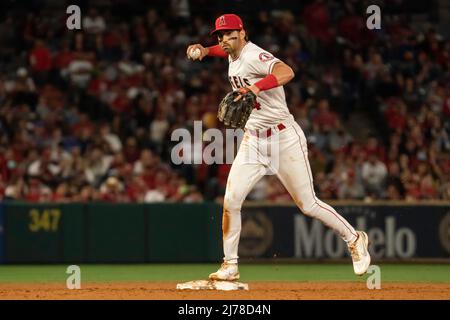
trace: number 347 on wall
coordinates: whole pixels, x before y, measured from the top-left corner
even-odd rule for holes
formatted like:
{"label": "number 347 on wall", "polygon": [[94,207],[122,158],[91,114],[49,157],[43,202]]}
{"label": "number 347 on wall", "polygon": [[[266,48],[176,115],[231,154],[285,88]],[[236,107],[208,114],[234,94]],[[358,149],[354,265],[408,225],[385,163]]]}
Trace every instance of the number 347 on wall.
{"label": "number 347 on wall", "polygon": [[33,232],[43,231],[48,232],[54,232],[58,231],[61,214],[61,211],[58,209],[45,209],[42,211],[35,209],[29,211],[30,222],[28,226],[30,231]]}

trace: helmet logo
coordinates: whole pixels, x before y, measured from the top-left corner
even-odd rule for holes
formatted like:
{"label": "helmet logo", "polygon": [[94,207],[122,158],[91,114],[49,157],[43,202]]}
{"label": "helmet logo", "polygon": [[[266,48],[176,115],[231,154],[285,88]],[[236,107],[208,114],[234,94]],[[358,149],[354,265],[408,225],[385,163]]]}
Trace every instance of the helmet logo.
{"label": "helmet logo", "polygon": [[222,15],[219,19],[219,27],[224,26],[226,24],[225,19],[224,15],[223,17]]}

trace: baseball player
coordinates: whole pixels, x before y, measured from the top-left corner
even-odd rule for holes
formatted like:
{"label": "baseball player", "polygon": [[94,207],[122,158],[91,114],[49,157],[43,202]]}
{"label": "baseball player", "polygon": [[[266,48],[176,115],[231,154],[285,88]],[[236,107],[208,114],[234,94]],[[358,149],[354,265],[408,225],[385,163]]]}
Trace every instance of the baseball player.
{"label": "baseball player", "polygon": [[228,178],[223,207],[223,218],[222,222],[224,261],[218,271],[209,275],[209,279],[233,281],[239,279],[238,260],[238,249],[241,227],[241,207],[246,197],[254,186],[267,172],[271,159],[266,153],[260,152],[261,157],[259,163],[248,161],[247,153],[264,145],[278,142],[278,166],[275,172],[299,208],[305,215],[318,219],[335,231],[347,244],[352,258],[355,275],[363,275],[370,265],[370,256],[368,250],[368,237],[365,232],[356,230],[330,206],[317,198],[313,186],[313,178],[308,159],[307,141],[303,132],[290,113],[287,106],[283,86],[294,77],[294,72],[290,67],[270,53],[248,40],[242,20],[236,14],[225,14],[216,19],[214,30],[210,33],[217,36],[218,45],[205,48],[199,44],[190,45],[187,49],[187,57],[193,60],[201,60],[206,56],[212,56],[228,58],[229,64],[228,77],[233,89],[243,95],[251,91],[257,96],[257,105],[252,111],[245,126],[245,132],[239,150],[233,163]]}

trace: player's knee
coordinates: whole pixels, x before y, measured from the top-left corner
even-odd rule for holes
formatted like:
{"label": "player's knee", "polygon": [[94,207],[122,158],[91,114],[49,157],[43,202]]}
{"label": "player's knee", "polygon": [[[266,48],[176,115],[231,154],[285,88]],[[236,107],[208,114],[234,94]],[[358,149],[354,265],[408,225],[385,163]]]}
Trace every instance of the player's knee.
{"label": "player's knee", "polygon": [[226,194],[224,200],[224,210],[225,210],[232,214],[237,213],[239,213],[241,209],[241,202],[237,200],[237,199]]}
{"label": "player's knee", "polygon": [[293,199],[297,206],[302,212],[304,214],[312,217],[315,215],[317,204],[314,198],[312,197],[305,196],[299,197],[294,196]]}
{"label": "player's knee", "polygon": [[316,211],[317,205],[317,203],[315,202],[308,202],[310,203],[303,204],[301,208],[300,208],[301,210],[306,216],[313,217],[316,215],[317,209]]}

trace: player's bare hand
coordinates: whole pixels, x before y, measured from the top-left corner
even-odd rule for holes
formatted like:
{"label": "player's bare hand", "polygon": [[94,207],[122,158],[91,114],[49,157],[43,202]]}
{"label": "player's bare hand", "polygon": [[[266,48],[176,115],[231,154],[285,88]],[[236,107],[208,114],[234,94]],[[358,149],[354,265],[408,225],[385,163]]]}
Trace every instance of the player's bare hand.
{"label": "player's bare hand", "polygon": [[[193,61],[198,60],[202,61],[201,60],[209,53],[209,51],[206,47],[205,49],[201,44],[192,44],[194,45],[189,45],[186,51],[187,58],[193,60]],[[197,50],[197,48],[200,52],[200,53],[197,57],[195,54],[195,50]]]}
{"label": "player's bare hand", "polygon": [[234,102],[239,101],[242,97],[244,95],[250,91],[254,93],[257,96],[259,94],[260,90],[257,86],[253,85],[252,85],[249,87],[240,88],[238,91],[240,94],[233,100]]}

